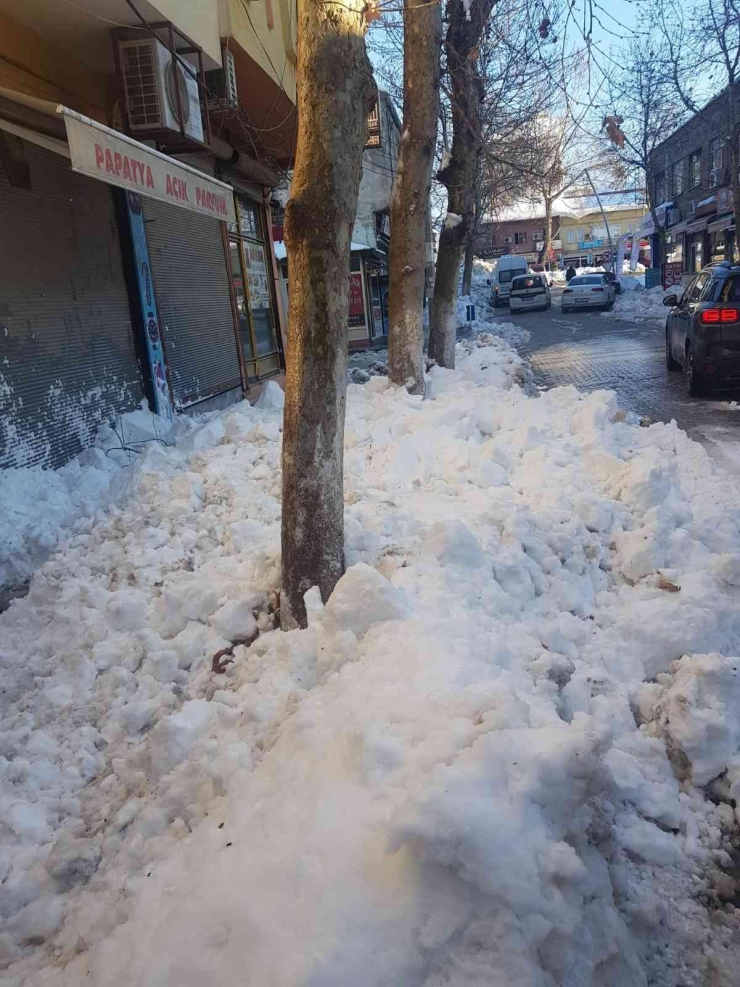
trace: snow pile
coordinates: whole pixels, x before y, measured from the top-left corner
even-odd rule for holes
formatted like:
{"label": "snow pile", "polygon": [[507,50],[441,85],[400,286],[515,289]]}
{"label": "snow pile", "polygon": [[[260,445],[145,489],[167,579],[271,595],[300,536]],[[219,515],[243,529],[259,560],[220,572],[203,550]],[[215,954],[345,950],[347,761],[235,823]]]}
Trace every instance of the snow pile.
{"label": "snow pile", "polygon": [[99,428],[96,445],[57,471],[36,467],[11,468],[0,471],[0,501],[3,507],[0,517],[0,587],[23,583],[38,564],[48,557],[57,544],[90,520],[100,508],[127,491],[128,470],[139,451],[151,442],[171,440],[172,426],[143,408],[120,417],[114,427],[106,425]]}
{"label": "snow pile", "polygon": [[668,310],[663,304],[663,299],[667,294],[675,293],[675,288],[664,291],[660,285],[647,290],[638,283],[630,290],[625,291],[623,282],[623,293],[616,296],[614,307],[610,312],[602,312],[600,317],[624,320],[637,320],[657,324],[664,325]]}
{"label": "snow pile", "polygon": [[[174,448],[150,447],[133,469],[133,496],[75,537],[35,575],[29,596],[0,617],[4,715],[0,754],[1,955],[8,987],[125,987],[136,984],[277,987],[396,984],[535,987],[730,987],[740,959],[735,911],[716,906],[732,893],[729,855],[738,824],[730,803],[699,788],[725,767],[731,789],[737,754],[737,694],[726,656],[740,653],[740,517],[736,492],[676,425],[631,426],[608,391],[583,395],[567,387],[530,398],[516,383],[522,362],[503,341],[491,335],[459,344],[457,371],[432,368],[424,400],[377,377],[348,389],[345,467],[347,571],[325,606],[314,589],[307,594],[309,628],[284,634],[274,628],[279,573],[280,397],[271,386],[255,408],[243,403],[188,430]],[[680,749],[687,770],[671,770]]]}

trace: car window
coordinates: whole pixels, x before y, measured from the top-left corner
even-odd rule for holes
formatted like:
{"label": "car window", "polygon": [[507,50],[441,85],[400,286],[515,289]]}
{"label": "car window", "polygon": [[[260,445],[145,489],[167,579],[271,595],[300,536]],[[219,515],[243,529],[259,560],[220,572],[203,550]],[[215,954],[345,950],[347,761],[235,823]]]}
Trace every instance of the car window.
{"label": "car window", "polygon": [[507,270],[503,270],[498,273],[499,283],[509,283],[512,279],[512,278],[520,275],[524,273],[524,271],[520,269],[509,269]]}
{"label": "car window", "polygon": [[718,301],[725,303],[740,303],[740,276],[733,276],[719,282]]}
{"label": "car window", "polygon": [[707,272],[699,275],[688,287],[685,298],[681,300],[690,303],[697,302],[711,277]]}
{"label": "car window", "polygon": [[681,305],[686,304],[689,300],[693,293],[698,278],[693,278],[689,283],[680,298],[679,303]]}
{"label": "car window", "polygon": [[512,290],[520,290],[535,287],[541,287],[541,280],[539,276],[533,275],[534,276],[520,277],[516,277],[512,282]]}
{"label": "car window", "polygon": [[570,286],[576,285],[599,285],[603,283],[602,276],[581,276],[571,279]]}

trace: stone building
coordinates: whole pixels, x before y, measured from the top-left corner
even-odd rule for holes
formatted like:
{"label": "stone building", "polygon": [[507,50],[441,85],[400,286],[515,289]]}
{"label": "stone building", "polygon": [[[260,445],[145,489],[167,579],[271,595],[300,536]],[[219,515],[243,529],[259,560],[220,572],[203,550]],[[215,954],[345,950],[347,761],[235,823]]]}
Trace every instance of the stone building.
{"label": "stone building", "polygon": [[[735,222],[731,189],[728,114],[728,91],[725,90],[682,126],[664,140],[653,152],[650,158],[650,170],[654,200],[658,205],[658,219],[666,231],[665,255],[660,259],[681,263],[686,276],[697,271],[707,264],[733,258],[735,248]],[[655,241],[659,239],[650,222],[650,229]]]}

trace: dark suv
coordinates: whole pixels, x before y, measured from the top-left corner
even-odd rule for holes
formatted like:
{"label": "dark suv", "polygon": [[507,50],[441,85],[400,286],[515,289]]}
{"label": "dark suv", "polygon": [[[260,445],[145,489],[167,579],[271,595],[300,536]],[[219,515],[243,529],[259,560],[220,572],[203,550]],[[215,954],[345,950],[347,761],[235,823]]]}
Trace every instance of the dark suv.
{"label": "dark suv", "polygon": [[677,294],[667,295],[662,302],[671,308],[666,321],[666,366],[671,371],[684,370],[688,395],[694,397],[707,393],[712,383],[728,385],[740,382],[740,266],[726,261],[717,265],[705,268],[692,279],[679,298]]}

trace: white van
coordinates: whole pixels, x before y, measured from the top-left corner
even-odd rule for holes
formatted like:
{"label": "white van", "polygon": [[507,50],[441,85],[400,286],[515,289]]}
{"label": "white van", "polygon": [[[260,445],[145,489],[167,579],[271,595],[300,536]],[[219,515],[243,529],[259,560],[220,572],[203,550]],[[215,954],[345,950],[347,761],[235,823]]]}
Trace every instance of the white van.
{"label": "white van", "polygon": [[491,278],[491,291],[490,300],[495,307],[508,303],[511,282],[514,277],[529,274],[529,268],[526,260],[523,256],[513,255],[505,255],[499,258]]}

